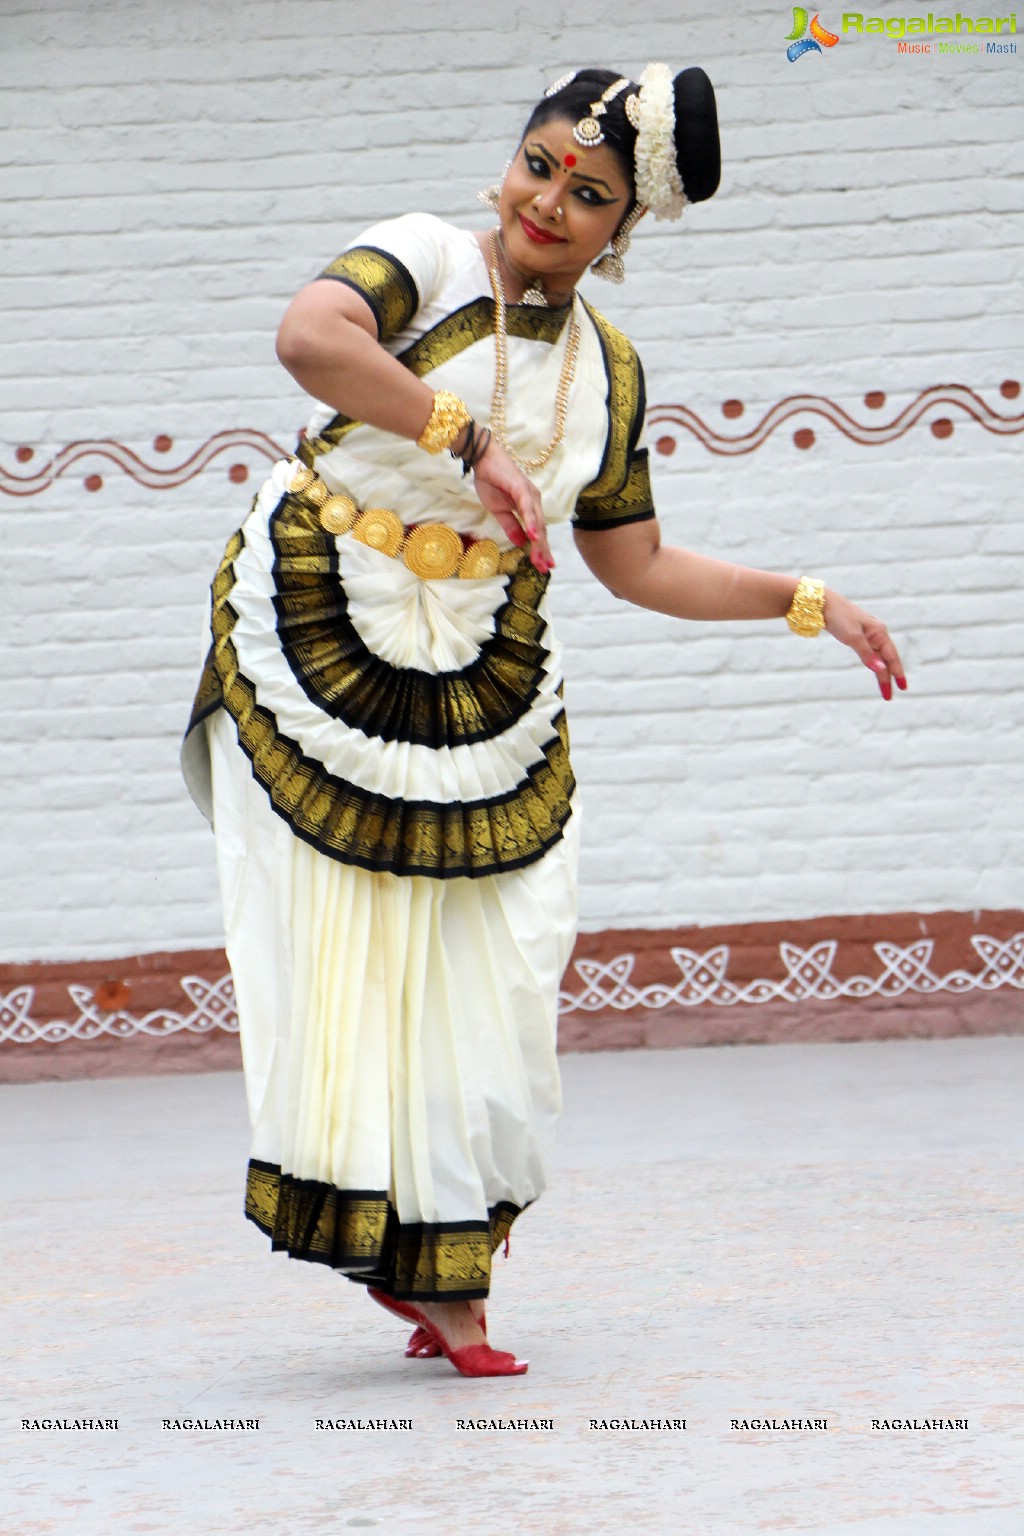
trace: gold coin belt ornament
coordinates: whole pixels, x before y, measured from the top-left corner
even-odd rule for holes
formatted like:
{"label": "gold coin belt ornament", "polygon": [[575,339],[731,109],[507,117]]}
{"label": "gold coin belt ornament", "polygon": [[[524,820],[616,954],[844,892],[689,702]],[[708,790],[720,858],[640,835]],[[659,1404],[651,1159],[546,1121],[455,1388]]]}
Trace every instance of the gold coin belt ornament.
{"label": "gold coin belt ornament", "polygon": [[506,299],[498,261],[498,247],[496,235],[492,230],[490,239],[491,251],[490,277],[495,306],[495,383],[492,398],[490,425],[493,433],[508,456],[527,473],[537,472],[547,464],[564,435],[568,398],[574,376],[580,337],[580,329],[574,312],[570,320],[569,330],[560,377],[556,393],[555,432],[552,440],[536,459],[525,459],[518,455],[509,442],[506,433],[506,403],[508,384],[508,373]]}
{"label": "gold coin belt ornament", "polygon": [[332,493],[326,483],[305,465],[298,466],[292,475],[289,493],[316,510],[320,525],[333,536],[351,533],[354,538],[388,556],[400,559],[421,580],[438,580],[457,576],[463,579],[487,579],[498,574],[510,574],[518,569],[524,553],[519,548],[502,552],[495,540],[461,535],[447,523],[423,523],[407,527],[392,509],[369,507],[360,512],[354,499],[345,492]]}
{"label": "gold coin belt ornament", "polygon": [[464,402],[452,392],[440,389],[434,395],[432,411],[416,445],[433,455],[449,449],[472,419]]}
{"label": "gold coin belt ornament", "polygon": [[798,582],[791,605],[785,616],[787,624],[794,633],[807,637],[815,637],[824,626],[824,608],[825,582],[814,578],[801,577]]}
{"label": "gold coin belt ornament", "polygon": [[371,507],[364,509],[353,526],[353,536],[361,542],[389,556],[396,556],[402,548],[405,535],[405,530],[401,520],[393,510]]}

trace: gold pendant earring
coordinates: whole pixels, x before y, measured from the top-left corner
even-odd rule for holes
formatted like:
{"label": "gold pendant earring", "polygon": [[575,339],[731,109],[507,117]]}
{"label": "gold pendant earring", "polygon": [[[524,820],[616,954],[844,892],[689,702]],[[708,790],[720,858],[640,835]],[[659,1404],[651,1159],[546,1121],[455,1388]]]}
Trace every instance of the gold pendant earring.
{"label": "gold pendant earring", "polygon": [[[494,211],[498,210],[503,182],[494,184],[477,192],[477,199]],[[503,180],[511,167],[511,161],[506,161],[503,172]]]}
{"label": "gold pendant earring", "polygon": [[616,283],[623,283],[625,276],[624,257],[630,246],[632,230],[646,209],[638,203],[611,241],[611,249],[595,261],[590,267],[590,271],[600,278]]}

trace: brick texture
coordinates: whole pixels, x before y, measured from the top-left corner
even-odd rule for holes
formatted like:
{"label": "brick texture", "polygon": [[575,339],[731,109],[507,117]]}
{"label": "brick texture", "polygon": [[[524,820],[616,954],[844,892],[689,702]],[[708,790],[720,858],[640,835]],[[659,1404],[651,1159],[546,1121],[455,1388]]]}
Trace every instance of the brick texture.
{"label": "brick texture", "polygon": [[[528,106],[580,53],[637,75],[648,57],[705,64],[719,92],[725,174],[719,194],[672,226],[641,225],[621,290],[588,279],[585,292],[633,337],[645,362],[651,405],[685,405],[713,433],[737,436],[789,396],[822,395],[867,427],[893,420],[933,385],[963,384],[1002,419],[1022,408],[1004,382],[1021,377],[1020,254],[1024,184],[1013,173],[1022,132],[1020,57],[900,58],[892,41],[864,38],[788,63],[789,7],[644,4],[636,13],[596,0],[585,10],[553,0],[470,8],[453,28],[446,8],[287,0],[268,5],[10,0],[0,17],[4,238],[0,272],[0,469],[27,476],[71,442],[113,440],[151,464],[179,464],[221,430],[250,427],[290,447],[308,405],[274,358],[274,329],[291,294],[372,219],[418,207],[474,228],[486,217],[473,194],[500,172]],[[904,650],[912,688],[886,706],[860,665],[828,639],[797,641],[779,624],[691,625],[623,606],[593,582],[561,529],[554,600],[564,642],[574,758],[585,797],[584,930],[1021,906],[1021,534],[1016,512],[1021,437],[953,408],[936,410],[885,445],[860,442],[810,410],[788,419],[751,454],[715,454],[685,428],[658,429],[673,450],[651,454],[664,539],[765,568],[815,572],[884,617]],[[81,959],[216,946],[221,938],[212,837],[181,784],[176,757],[198,670],[209,575],[268,462],[255,449],[233,450],[175,489],[150,489],[103,457],[83,458],[36,496],[0,495],[3,547],[0,772],[6,810],[0,960]],[[938,415],[953,421],[945,438],[928,429]]]}

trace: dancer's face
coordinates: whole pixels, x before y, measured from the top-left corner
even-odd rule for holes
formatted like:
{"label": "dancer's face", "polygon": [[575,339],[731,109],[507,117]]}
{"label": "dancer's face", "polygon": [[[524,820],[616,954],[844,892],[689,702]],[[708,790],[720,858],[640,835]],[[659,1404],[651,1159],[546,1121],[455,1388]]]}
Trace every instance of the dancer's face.
{"label": "dancer's face", "polygon": [[632,189],[616,155],[607,143],[584,149],[574,139],[570,121],[555,118],[528,132],[506,175],[498,206],[504,242],[512,263],[529,273],[571,284],[606,250],[632,203]]}

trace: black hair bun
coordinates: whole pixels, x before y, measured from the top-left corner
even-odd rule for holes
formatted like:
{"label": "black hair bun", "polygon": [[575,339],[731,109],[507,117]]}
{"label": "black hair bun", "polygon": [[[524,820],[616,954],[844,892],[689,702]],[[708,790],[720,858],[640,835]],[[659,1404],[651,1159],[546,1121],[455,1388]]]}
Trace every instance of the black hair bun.
{"label": "black hair bun", "polygon": [[675,121],[676,164],[687,199],[694,203],[709,199],[718,188],[721,174],[721,154],[715,95],[710,79],[702,68],[695,66],[683,70],[675,78],[673,85]]}

